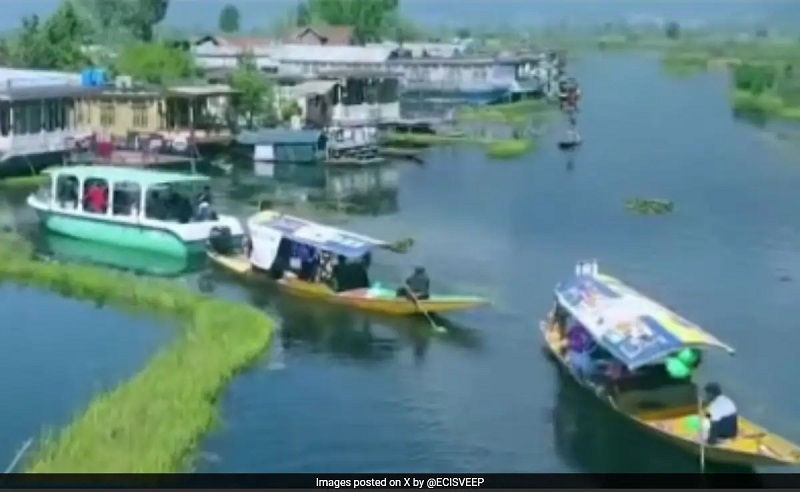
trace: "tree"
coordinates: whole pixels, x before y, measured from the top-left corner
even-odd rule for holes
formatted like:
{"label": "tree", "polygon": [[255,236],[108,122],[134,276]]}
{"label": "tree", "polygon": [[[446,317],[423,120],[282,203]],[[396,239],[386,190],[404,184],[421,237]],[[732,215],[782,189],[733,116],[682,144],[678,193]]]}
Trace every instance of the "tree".
{"label": "tree", "polygon": [[317,19],[330,25],[343,26],[353,26],[355,38],[360,42],[378,41],[385,32],[387,21],[398,12],[398,0],[308,0],[308,9],[313,19]]}
{"label": "tree", "polygon": [[246,119],[248,129],[261,125],[269,125],[275,123],[276,119],[274,87],[271,83],[258,68],[252,54],[247,54],[240,60],[238,69],[231,75],[231,87],[238,92],[234,100],[234,109]]}
{"label": "tree", "polygon": [[311,13],[308,6],[305,2],[302,2],[297,5],[295,15],[295,21],[297,27],[306,27],[312,24],[312,18]]}
{"label": "tree", "polygon": [[129,16],[129,25],[136,39],[145,43],[154,41],[154,27],[163,20],[166,15],[169,4],[169,0],[131,0],[134,2],[132,10]]}
{"label": "tree", "polygon": [[8,55],[14,65],[30,68],[64,70],[77,70],[86,66],[89,60],[84,52],[83,47],[89,32],[86,24],[75,9],[72,3],[68,1],[61,4],[58,10],[42,24],[39,17],[35,15],[23,18],[20,33],[17,39],[12,42],[8,48]]}
{"label": "tree", "polygon": [[665,33],[666,37],[673,40],[677,40],[680,36],[681,27],[679,23],[675,21],[671,21],[666,24],[665,29]]}
{"label": "tree", "polygon": [[186,51],[160,43],[139,43],[133,45],[129,45],[120,52],[115,61],[115,72],[121,75],[127,75],[139,80],[155,84],[162,84],[172,81],[189,78],[195,75],[197,71],[192,58]]}
{"label": "tree", "polygon": [[465,27],[461,27],[456,30],[456,37],[460,39],[468,39],[472,37],[471,35],[471,31],[470,29]]}
{"label": "tree", "polygon": [[219,17],[218,26],[221,31],[225,33],[234,33],[239,31],[240,27],[240,13],[237,7],[231,4],[227,4],[221,9]]}

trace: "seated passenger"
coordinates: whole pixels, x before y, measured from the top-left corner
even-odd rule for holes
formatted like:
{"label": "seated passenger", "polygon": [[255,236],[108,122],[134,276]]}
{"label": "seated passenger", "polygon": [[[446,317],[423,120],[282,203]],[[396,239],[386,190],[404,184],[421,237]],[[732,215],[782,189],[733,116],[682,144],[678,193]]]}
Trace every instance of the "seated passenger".
{"label": "seated passenger", "polygon": [[738,433],[738,416],[737,409],[733,401],[727,396],[723,394],[720,385],[716,383],[710,383],[705,386],[706,400],[707,401],[705,426],[707,430],[706,440],[709,445],[713,445],[718,443],[723,440],[735,438]]}
{"label": "seated passenger", "polygon": [[363,262],[357,262],[351,265],[351,272],[353,283],[351,288],[353,289],[370,288],[370,281],[368,275],[367,270]]}
{"label": "seated passenger", "polygon": [[430,281],[423,267],[416,267],[412,275],[406,280],[405,285],[399,288],[396,293],[398,297],[406,297],[412,300],[422,300],[429,299]]}
{"label": "seated passenger", "polygon": [[567,366],[576,378],[583,381],[590,382],[594,380],[599,373],[599,366],[588,351],[578,351],[573,348],[569,348],[567,352],[566,359]]}

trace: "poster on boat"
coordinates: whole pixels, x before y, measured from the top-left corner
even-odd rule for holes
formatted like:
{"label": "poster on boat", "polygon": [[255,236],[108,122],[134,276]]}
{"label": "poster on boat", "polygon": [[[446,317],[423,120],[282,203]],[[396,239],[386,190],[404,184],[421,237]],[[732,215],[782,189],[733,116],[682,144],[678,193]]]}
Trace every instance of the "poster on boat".
{"label": "poster on boat", "polygon": [[275,260],[282,237],[281,232],[265,228],[256,228],[251,229],[252,249],[250,259],[251,263],[257,267],[268,271],[272,266]]}

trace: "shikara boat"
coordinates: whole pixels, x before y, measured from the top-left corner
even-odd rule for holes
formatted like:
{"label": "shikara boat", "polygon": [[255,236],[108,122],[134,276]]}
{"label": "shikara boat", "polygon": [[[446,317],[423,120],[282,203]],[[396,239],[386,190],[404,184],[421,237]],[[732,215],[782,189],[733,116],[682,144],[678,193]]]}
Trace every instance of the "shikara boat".
{"label": "shikara boat", "polygon": [[705,461],[746,466],[771,465],[800,465],[800,448],[787,440],[740,416],[738,416],[738,436],[709,446],[701,436],[701,432],[687,424],[689,419],[697,420],[701,414],[697,385],[693,378],[677,380],[666,377],[654,384],[652,378],[646,383],[637,379],[642,370],[664,364],[667,358],[688,348],[703,351],[719,348],[733,354],[733,349],[699,327],[663,306],[637,292],[617,279],[599,272],[596,263],[578,263],[575,276],[555,287],[556,305],[547,320],[540,323],[547,351],[564,369],[568,367],[563,345],[565,324],[580,323],[606,355],[627,369],[629,375],[621,379],[589,382],[575,377],[577,383],[595,394],[599,399],[643,429],[693,453],[702,453]]}
{"label": "shikara boat", "polygon": [[[286,241],[311,247],[319,251],[351,259],[359,259],[376,249],[392,250],[392,243],[338,229],[274,211],[263,211],[247,220],[253,248],[250,258],[240,251],[223,252],[211,246],[207,254],[213,263],[240,277],[258,280],[274,281],[280,289],[294,295],[387,315],[408,316],[423,313],[443,313],[470,309],[488,303],[484,298],[469,296],[431,295],[428,299],[416,301],[397,295],[396,289],[388,289],[378,286],[341,291],[337,292],[324,282],[302,280],[292,275],[275,280],[260,268],[254,268],[251,260],[258,254],[260,264],[267,265],[274,262],[280,242]],[[259,251],[259,245],[272,245]]]}
{"label": "shikara boat", "polygon": [[[244,232],[237,218],[230,216],[216,216],[210,220],[193,220],[191,201],[203,186],[209,185],[209,178],[205,176],[132,169],[106,166],[71,166],[48,169],[42,172],[51,178],[45,186],[28,197],[27,202],[36,212],[45,228],[51,232],[78,239],[184,258],[195,253],[203,254],[211,231],[217,227],[225,227],[233,237],[240,239]],[[97,186],[105,196],[103,206],[99,209],[91,207],[86,198],[93,186]]]}

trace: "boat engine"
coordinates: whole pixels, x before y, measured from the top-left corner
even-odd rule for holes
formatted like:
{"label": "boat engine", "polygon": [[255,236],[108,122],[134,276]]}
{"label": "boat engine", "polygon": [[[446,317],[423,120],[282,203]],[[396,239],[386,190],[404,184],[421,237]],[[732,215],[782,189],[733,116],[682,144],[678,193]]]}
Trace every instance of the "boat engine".
{"label": "boat engine", "polygon": [[214,252],[223,255],[233,254],[235,247],[232,234],[230,228],[225,226],[215,226],[210,231],[208,242],[210,249]]}

